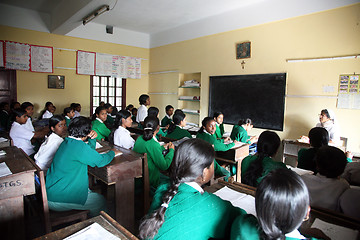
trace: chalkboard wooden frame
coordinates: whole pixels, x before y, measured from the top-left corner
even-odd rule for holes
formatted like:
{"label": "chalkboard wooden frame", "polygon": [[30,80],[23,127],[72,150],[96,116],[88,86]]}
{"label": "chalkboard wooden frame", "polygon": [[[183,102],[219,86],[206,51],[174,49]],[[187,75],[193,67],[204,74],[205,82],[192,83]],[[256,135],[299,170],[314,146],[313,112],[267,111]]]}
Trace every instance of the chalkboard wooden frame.
{"label": "chalkboard wooden frame", "polygon": [[241,118],[251,118],[254,124],[254,127],[259,128],[283,131],[285,106],[286,80],[286,73],[273,73],[271,74],[237,75],[217,76],[210,76],[209,97],[209,116],[213,116],[214,112],[222,112],[224,115],[224,123],[236,125]]}

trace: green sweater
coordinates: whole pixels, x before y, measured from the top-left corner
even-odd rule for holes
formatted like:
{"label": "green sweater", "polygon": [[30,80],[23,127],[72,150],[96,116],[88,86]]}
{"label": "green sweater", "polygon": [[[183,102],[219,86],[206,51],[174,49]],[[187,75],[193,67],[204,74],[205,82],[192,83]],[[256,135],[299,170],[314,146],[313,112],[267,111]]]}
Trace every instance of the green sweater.
{"label": "green sweater", "polygon": [[161,136],[165,137],[166,136],[166,132],[165,132],[160,128],[158,133],[156,135],[157,141],[158,139],[159,141]]}
{"label": "green sweater", "polygon": [[162,146],[155,140],[153,138],[147,141],[143,140],[143,136],[139,136],[136,141],[134,145],[133,151],[143,154],[143,153],[147,153],[148,162],[149,176],[150,185],[156,188],[159,184],[160,180],[160,170],[164,171],[168,169],[172,161],[174,153],[174,149],[170,149],[166,156],[163,156],[162,151],[166,149]]}
{"label": "green sweater", "polygon": [[214,146],[215,151],[226,151],[232,148],[235,144],[236,143],[232,143],[228,144],[223,143],[223,141],[216,139],[214,135],[208,134],[210,133],[200,132],[202,133],[197,133],[196,138],[199,138],[208,142]]}
{"label": "green sweater", "polygon": [[[256,217],[250,214],[246,214],[248,215],[241,215],[237,217],[234,221],[232,225],[231,232],[231,240],[259,240],[263,238],[260,238],[261,233],[262,235],[258,221]],[[288,240],[305,239],[303,238],[286,237],[285,239]],[[307,239],[311,239],[315,240],[317,238],[305,238]]]}
{"label": "green sweater", "polygon": [[112,131],[108,129],[105,124],[96,119],[93,121],[92,122],[92,130],[94,130],[97,134],[97,135],[96,139],[100,140],[104,139],[109,136],[109,135],[111,132]]}
{"label": "green sweater", "polygon": [[[215,195],[207,192],[201,193],[192,187],[182,182],[179,187],[178,192],[170,202],[165,214],[165,220],[154,239],[194,239],[192,240],[213,238],[220,239],[228,239],[230,234],[231,224],[238,215],[243,215],[247,214],[244,210],[233,206],[230,202],[222,200],[222,199]],[[155,194],[150,210],[151,212],[159,208],[162,203],[162,197],[168,188],[168,184],[164,184],[159,186]]]}
{"label": "green sweater", "polygon": [[[263,171],[261,175],[257,180],[257,184],[259,184],[264,177],[271,171],[278,168],[286,168],[286,166],[284,163],[280,162],[276,162],[270,157],[264,157],[263,161],[262,159]],[[257,159],[258,155],[252,155],[254,156],[248,155],[250,156],[245,157],[242,162],[241,165],[241,179],[244,179],[244,175],[248,169],[251,163]]]}
{"label": "green sweater", "polygon": [[167,117],[166,115],[161,121],[161,127],[165,127],[171,123],[172,121],[172,119]]}
{"label": "green sweater", "polygon": [[223,124],[218,125],[217,123],[216,126],[216,130],[214,134],[217,139],[221,139],[225,131],[224,132],[224,128]]}
{"label": "green sweater", "polygon": [[250,137],[249,137],[247,132],[243,127],[238,125],[234,125],[234,126],[231,133],[230,137],[232,140],[236,140],[240,142],[251,144]]}
{"label": "green sweater", "polygon": [[300,168],[312,171],[316,174],[317,172],[316,166],[315,157],[317,150],[316,148],[312,148],[306,149],[307,148],[303,148],[299,150],[298,155],[298,163],[297,167]]}
{"label": "green sweater", "polygon": [[67,128],[68,126],[69,128],[69,126],[71,119],[66,117],[65,118]]}
{"label": "green sweater", "polygon": [[107,115],[107,118],[106,123],[107,121],[109,125],[113,125],[114,123],[114,119],[111,115]]}
{"label": "green sweater", "polygon": [[95,139],[91,139],[88,144],[80,140],[66,137],[59,147],[54,157],[51,165],[47,172],[46,181],[46,187],[48,200],[54,202],[84,204],[87,200],[89,184],[88,179],[88,166],[95,167],[102,167],[110,163],[115,155],[112,150],[105,154],[99,154],[95,149],[96,142]]}
{"label": "green sweater", "polygon": [[176,126],[175,130],[171,133],[166,135],[167,138],[175,139],[177,140],[181,139],[185,137],[192,138],[191,134],[186,130],[181,128],[182,127]]}

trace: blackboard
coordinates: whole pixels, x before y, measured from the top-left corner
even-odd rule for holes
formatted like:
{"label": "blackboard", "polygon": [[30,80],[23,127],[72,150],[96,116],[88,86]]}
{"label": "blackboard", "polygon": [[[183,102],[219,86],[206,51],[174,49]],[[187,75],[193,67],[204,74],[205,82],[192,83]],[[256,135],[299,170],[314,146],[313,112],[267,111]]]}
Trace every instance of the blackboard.
{"label": "blackboard", "polygon": [[209,103],[209,116],[212,116],[216,112],[222,112],[224,115],[224,123],[229,124],[237,124],[240,119],[245,118],[251,118],[255,127],[264,129],[283,130],[285,101],[286,79],[286,73],[275,73],[273,74],[239,75],[221,76],[210,76]]}

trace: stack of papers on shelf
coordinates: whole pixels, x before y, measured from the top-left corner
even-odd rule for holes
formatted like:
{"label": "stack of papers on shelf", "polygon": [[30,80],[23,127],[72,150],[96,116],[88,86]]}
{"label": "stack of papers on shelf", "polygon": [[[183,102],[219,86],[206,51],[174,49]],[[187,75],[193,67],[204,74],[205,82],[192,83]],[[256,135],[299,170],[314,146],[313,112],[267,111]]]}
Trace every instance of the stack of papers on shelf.
{"label": "stack of papers on shelf", "polygon": [[200,96],[179,96],[179,99],[182,100],[200,100]]}
{"label": "stack of papers on shelf", "polygon": [[185,112],[192,113],[199,113],[200,111],[199,110],[187,109],[183,109],[182,108],[183,112],[187,113]]}
{"label": "stack of papers on shelf", "polygon": [[5,177],[3,176],[11,175],[12,173],[10,169],[8,167],[5,162],[1,162],[3,163],[0,163],[0,177]]}
{"label": "stack of papers on shelf", "polygon": [[111,233],[105,229],[100,225],[97,223],[93,223],[93,224],[70,236],[64,239],[67,240],[71,240],[69,239],[76,240],[84,239],[88,240],[97,239],[101,239],[118,240],[119,238]]}
{"label": "stack of papers on shelf", "polygon": [[183,87],[200,87],[200,83],[193,79],[193,80],[184,81]]}

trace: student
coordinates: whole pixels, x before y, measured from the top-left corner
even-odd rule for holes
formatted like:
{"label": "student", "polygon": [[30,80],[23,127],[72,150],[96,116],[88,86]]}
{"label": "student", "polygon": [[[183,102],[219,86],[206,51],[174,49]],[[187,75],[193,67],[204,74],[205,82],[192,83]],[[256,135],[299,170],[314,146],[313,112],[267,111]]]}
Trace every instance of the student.
{"label": "student", "polygon": [[236,140],[240,142],[245,143],[252,144],[257,141],[257,137],[255,136],[252,137],[248,136],[248,134],[253,127],[253,124],[251,119],[247,118],[248,119],[240,119],[237,125],[234,125],[230,135],[230,137],[232,140]]}
{"label": "student", "polygon": [[306,186],[299,176],[293,171],[286,169],[277,169],[270,172],[267,176],[263,178],[256,191],[255,200],[256,213],[257,217],[250,214],[238,216],[233,223],[231,231],[231,240],[283,239],[293,240],[300,239],[314,239],[305,237],[297,230],[303,222],[309,218],[310,211],[309,202],[309,194]]}
{"label": "student", "polygon": [[325,128],[328,132],[329,136],[329,143],[331,143],[335,145],[339,145],[340,143],[340,132],[336,119],[334,112],[330,109],[323,109],[319,115],[319,119],[320,123],[317,124],[316,127],[321,127]]}
{"label": "student", "polygon": [[321,127],[314,127],[316,128],[312,128],[309,132],[309,139],[311,147],[312,148],[303,148],[299,150],[298,155],[298,163],[297,167],[300,168],[312,171],[316,174],[317,173],[317,169],[316,165],[315,158],[316,153],[320,147],[325,146],[327,146],[329,141],[329,137],[328,133],[326,129]]}
{"label": "student", "polygon": [[0,105],[0,130],[7,131],[11,130],[10,129],[10,124],[11,120],[10,115],[10,107],[9,103],[5,102],[1,102]]}
{"label": "student", "polygon": [[231,224],[236,216],[247,214],[244,210],[233,206],[230,202],[224,200],[213,194],[204,191],[201,186],[209,182],[213,175],[214,171],[214,148],[208,143],[199,139],[190,139],[180,144],[176,149],[173,162],[170,167],[170,184],[162,184],[157,190],[152,203],[149,213],[140,224],[140,239],[228,239],[230,232]]}
{"label": "student", "polygon": [[29,130],[34,131],[35,131],[32,123],[32,119],[31,119],[34,112],[34,107],[32,103],[28,102],[25,102],[21,104],[21,108],[26,111],[26,113],[28,117],[26,124],[26,126]]}
{"label": "student", "polygon": [[103,106],[105,106],[105,102],[103,101],[102,100],[99,104],[99,106],[105,107]]}
{"label": "student", "polygon": [[269,131],[265,131],[260,134],[259,139],[257,146],[257,154],[252,156],[248,156],[244,158],[241,164],[241,182],[251,186],[256,187],[267,174],[274,169],[281,168],[286,168],[285,164],[281,162],[276,162],[272,159],[275,155],[280,145],[280,139],[278,135],[274,132]]}
{"label": "student", "polygon": [[107,121],[108,126],[110,126],[110,128],[113,126],[114,122],[114,118],[112,117],[113,107],[110,103],[106,103],[104,106],[107,112],[107,118],[106,123]]}
{"label": "student", "polygon": [[52,102],[46,102],[45,107],[45,108],[41,113],[39,119],[48,119],[52,117],[53,115],[54,110],[54,106]]}
{"label": "student", "polygon": [[74,110],[70,107],[66,107],[65,109],[64,107],[64,114],[63,112],[66,122],[66,126],[68,127],[70,123],[71,119],[73,119],[75,115],[75,114]]}
{"label": "student", "polygon": [[224,116],[221,112],[215,112],[213,115],[213,117],[216,123],[216,129],[214,135],[217,139],[221,139],[225,131],[224,130],[223,120]]}
{"label": "student", "polygon": [[[150,107],[148,110],[147,116],[153,116],[159,118],[159,109],[156,107]],[[157,140],[159,140],[161,136],[166,136],[166,132],[164,132],[160,127],[159,130],[157,134],[156,135]]]}
{"label": "student", "polygon": [[10,112],[11,112],[15,109],[21,108],[21,104],[20,103],[15,101],[16,102],[12,102],[10,105]]}
{"label": "student", "polygon": [[94,130],[97,134],[96,140],[97,139],[103,141],[108,137],[111,131],[108,129],[104,123],[106,121],[107,117],[107,112],[105,108],[100,106],[96,108],[92,118],[92,130]]}
{"label": "student", "polygon": [[128,149],[132,149],[134,146],[135,140],[131,137],[130,132],[125,128],[133,126],[132,125],[132,121],[130,112],[126,110],[120,110],[116,115],[116,117],[113,130],[112,131],[109,136],[109,142],[118,146]]}
{"label": "student", "polygon": [[136,122],[137,122],[141,124],[147,116],[147,106],[151,105],[150,104],[150,97],[148,95],[144,94],[142,94],[139,98],[139,102],[140,106],[138,110],[136,118]]}
{"label": "student", "polygon": [[174,115],[178,113],[185,113],[181,110],[183,109],[177,109],[174,111]]}
{"label": "student", "polygon": [[172,121],[171,117],[173,114],[174,110],[173,106],[169,105],[168,104],[165,108],[166,115],[165,116],[161,121],[161,127],[165,127],[169,125]]}
{"label": "student", "polygon": [[169,138],[177,140],[181,139],[185,137],[192,138],[191,134],[186,130],[182,128],[186,126],[186,115],[183,113],[177,113],[177,114],[173,116],[173,122],[170,123],[168,130],[167,129],[166,137]]}
{"label": "student", "polygon": [[132,108],[131,113],[132,114],[132,118],[133,122],[137,123],[135,122],[138,122],[136,120],[137,112],[137,108]]}
{"label": "student", "polygon": [[125,110],[130,111],[128,112],[132,113],[132,108],[133,110],[134,106],[133,104],[130,104],[126,106]]}
{"label": "student", "polygon": [[316,155],[316,162],[318,173],[315,175],[306,174],[301,176],[307,186],[309,190],[311,206],[324,208],[336,211],[339,211],[339,199],[342,193],[346,190],[350,188],[349,183],[344,179],[340,178],[340,176],[344,171],[345,167],[347,163],[346,156],[341,150],[335,147],[329,146],[324,146],[319,148]]}
{"label": "student", "polygon": [[[161,174],[160,171],[164,171],[168,169],[172,161],[174,153],[174,146],[171,142],[161,147],[156,137],[156,135],[159,130],[159,119],[154,116],[147,116],[144,121],[144,132],[143,136],[139,136],[136,141],[133,149],[134,151],[142,154],[147,152],[149,175],[150,184],[153,188],[157,188],[160,182],[160,178]],[[170,150],[164,157],[163,152],[166,149]]]}
{"label": "student", "polygon": [[81,105],[78,103],[72,103],[70,107],[72,107],[74,110],[74,114],[75,112],[74,118],[79,117],[80,115],[81,109]]}
{"label": "student", "polygon": [[40,147],[38,152],[34,155],[35,162],[44,172],[46,176],[46,173],[51,164],[55,154],[67,133],[67,128],[66,124],[65,119],[63,116],[59,115],[55,115],[49,119],[49,128],[51,133],[48,138],[44,141]]}
{"label": "student", "polygon": [[[110,163],[114,157],[119,151],[115,149],[103,154],[99,154],[95,149],[96,141],[96,132],[91,130],[91,124],[90,120],[84,117],[77,117],[72,120],[69,126],[69,137],[65,138],[55,155],[52,163],[47,173],[46,182],[46,186],[49,208],[55,211],[65,211],[73,209],[82,210],[90,210],[90,217],[98,215],[101,210],[106,210],[106,201],[104,197],[97,193],[93,192],[89,189],[88,172],[88,166],[95,167],[102,167]],[[84,142],[88,140],[88,144]]]}

